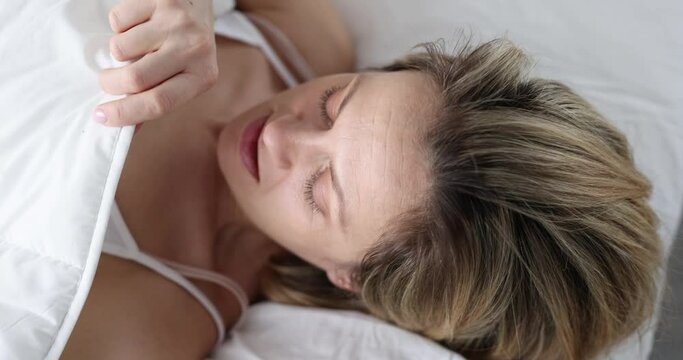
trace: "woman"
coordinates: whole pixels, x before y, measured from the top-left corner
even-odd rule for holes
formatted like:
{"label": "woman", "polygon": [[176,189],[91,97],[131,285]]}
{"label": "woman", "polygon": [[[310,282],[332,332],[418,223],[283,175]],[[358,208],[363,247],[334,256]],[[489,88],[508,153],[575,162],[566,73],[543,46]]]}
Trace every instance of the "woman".
{"label": "woman", "polygon": [[[216,37],[219,77],[210,91],[144,126],[133,140],[115,199],[139,248],[154,257],[217,272],[234,279],[256,301],[261,281],[269,299],[296,304],[359,309],[426,336],[470,357],[498,359],[582,359],[596,356],[632,332],[651,314],[655,296],[654,276],[660,260],[655,218],[647,203],[651,185],[634,167],[626,139],[585,101],[559,82],[526,78],[524,53],[501,39],[464,50],[452,57],[433,47],[376,71],[351,74],[347,41],[303,41],[304,28],[315,25],[316,34],[327,39],[349,39],[335,14],[326,7],[324,22],[314,6],[301,8],[261,11],[261,15],[286,33],[318,75],[343,72],[318,78],[288,90],[257,49]],[[190,358],[205,356],[218,336],[209,314],[186,290],[134,262],[104,254],[89,297],[65,353],[65,357]],[[238,320],[238,298],[207,281],[192,281],[215,305],[228,328]],[[331,46],[337,56],[317,57]],[[273,272],[266,266],[275,252]],[[284,254],[272,241],[294,255]]]}

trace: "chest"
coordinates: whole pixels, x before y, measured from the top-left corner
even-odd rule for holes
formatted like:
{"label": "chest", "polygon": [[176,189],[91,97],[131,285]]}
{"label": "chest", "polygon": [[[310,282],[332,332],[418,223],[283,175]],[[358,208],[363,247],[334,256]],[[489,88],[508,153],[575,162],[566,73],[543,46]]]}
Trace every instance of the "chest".
{"label": "chest", "polygon": [[145,123],[133,138],[116,193],[116,201],[133,236],[142,250],[151,254],[197,266],[210,264],[214,240],[221,224],[229,220],[220,217],[230,217],[231,211],[219,211],[220,207],[235,206],[218,166],[216,156],[216,128],[228,122],[236,115],[265,100],[284,89],[284,85],[259,50],[221,37],[217,37],[217,53],[220,78],[210,90],[163,117]]}

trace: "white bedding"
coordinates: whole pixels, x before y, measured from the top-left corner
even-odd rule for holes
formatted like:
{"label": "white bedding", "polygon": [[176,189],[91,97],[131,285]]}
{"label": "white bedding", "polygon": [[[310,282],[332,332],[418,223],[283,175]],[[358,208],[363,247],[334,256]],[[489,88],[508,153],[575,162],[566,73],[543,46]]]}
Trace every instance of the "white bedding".
{"label": "white bedding", "polygon": [[[112,98],[99,90],[95,73],[103,68],[119,65],[109,57],[107,11],[116,0],[4,0],[0,10],[0,350],[2,359],[58,358],[78,315],[92,280],[117,183],[132,135],[132,127],[116,129],[94,125],[89,116],[96,105]],[[655,185],[652,203],[662,221],[661,234],[668,248],[680,217],[683,191],[678,181],[683,173],[683,45],[679,34],[683,33],[683,3],[672,0],[624,3],[619,1],[554,3],[532,0],[521,3],[503,2],[351,0],[336,0],[357,39],[360,67],[381,64],[406,52],[415,43],[440,37],[451,39],[461,25],[471,26],[483,40],[506,33],[539,59],[537,72],[566,82],[592,101],[627,134],[633,146],[636,160]],[[304,358],[343,359],[357,356],[377,358],[458,358],[429,342],[374,319],[350,313],[264,304],[252,308],[244,328],[216,356],[230,359],[230,354],[250,354],[251,358],[299,359]],[[646,332],[642,342],[629,341],[615,358],[644,358],[651,347],[652,332]]]}
{"label": "white bedding", "polygon": [[108,39],[111,35],[107,22],[107,12],[101,3],[92,1],[4,0],[0,9],[0,291],[0,356],[4,359],[38,359],[58,356],[77,318],[93,278],[116,186],[132,135],[132,129],[105,128],[90,121],[90,114],[97,104],[114,98],[100,91],[96,76],[98,70],[116,65],[109,56]]}
{"label": "white bedding", "polygon": [[462,356],[417,335],[380,321],[373,317],[353,311],[334,311],[322,309],[291,306],[269,302],[256,305],[252,308],[245,324],[237,331],[233,333],[233,337],[215,353],[212,359],[217,360],[229,359],[250,360],[272,359],[293,360],[311,359],[322,360],[351,360],[362,359],[385,360],[414,360],[418,359],[441,360],[465,360]]}

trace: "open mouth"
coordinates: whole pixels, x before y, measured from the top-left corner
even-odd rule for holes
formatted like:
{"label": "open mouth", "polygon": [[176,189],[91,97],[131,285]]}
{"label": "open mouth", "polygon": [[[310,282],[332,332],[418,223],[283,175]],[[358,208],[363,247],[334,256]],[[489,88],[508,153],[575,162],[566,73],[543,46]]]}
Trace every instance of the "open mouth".
{"label": "open mouth", "polygon": [[258,142],[263,128],[268,117],[267,115],[250,122],[244,129],[240,137],[239,146],[240,155],[243,163],[251,175],[255,178],[257,182],[261,179],[259,177],[258,160]]}

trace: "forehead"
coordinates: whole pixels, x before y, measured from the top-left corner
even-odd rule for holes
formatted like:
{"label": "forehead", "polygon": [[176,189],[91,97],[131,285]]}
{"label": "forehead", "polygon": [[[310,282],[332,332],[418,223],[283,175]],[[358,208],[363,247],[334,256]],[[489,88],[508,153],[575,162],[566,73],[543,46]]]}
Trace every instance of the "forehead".
{"label": "forehead", "polygon": [[422,134],[426,131],[434,113],[437,95],[436,88],[427,76],[416,72],[403,72],[365,74],[354,95],[337,121],[339,125],[339,165],[345,177],[342,186],[347,185],[351,238],[374,240],[388,220],[411,207],[427,187],[428,171],[425,152],[420,141]]}

